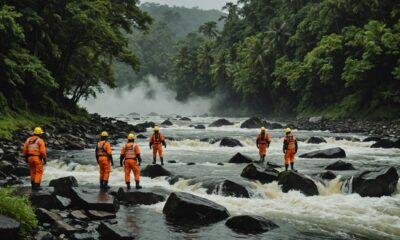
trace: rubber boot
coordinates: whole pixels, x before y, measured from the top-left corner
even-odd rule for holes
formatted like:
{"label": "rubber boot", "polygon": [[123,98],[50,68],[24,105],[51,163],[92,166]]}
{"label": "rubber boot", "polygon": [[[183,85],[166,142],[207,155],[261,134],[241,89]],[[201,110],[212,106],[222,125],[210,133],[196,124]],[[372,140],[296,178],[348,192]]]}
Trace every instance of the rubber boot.
{"label": "rubber boot", "polygon": [[136,181],[136,185],[135,188],[137,189],[141,189],[142,187],[139,183],[139,181]]}
{"label": "rubber boot", "polygon": [[31,182],[31,189],[33,190],[35,188],[35,184],[32,180]]}
{"label": "rubber boot", "polygon": [[130,184],[130,182],[126,182],[127,188],[129,191],[131,189]]}
{"label": "rubber boot", "polygon": [[295,172],[296,172],[298,171],[294,169],[294,163],[290,163],[291,167],[291,170]]}
{"label": "rubber boot", "polygon": [[107,190],[111,188],[108,186],[108,181],[104,181],[103,189]]}
{"label": "rubber boot", "polygon": [[35,183],[34,185],[34,189],[35,191],[39,191],[43,189],[40,187],[40,183]]}
{"label": "rubber boot", "polygon": [[156,158],[153,158],[153,163],[151,164],[156,164]]}
{"label": "rubber boot", "polygon": [[285,171],[289,171],[288,170],[289,165],[287,164],[285,164]]}
{"label": "rubber boot", "polygon": [[104,184],[103,180],[100,180],[100,189],[103,189],[104,188]]}
{"label": "rubber boot", "polygon": [[160,158],[161,164],[162,165],[164,165],[163,158],[163,157]]}

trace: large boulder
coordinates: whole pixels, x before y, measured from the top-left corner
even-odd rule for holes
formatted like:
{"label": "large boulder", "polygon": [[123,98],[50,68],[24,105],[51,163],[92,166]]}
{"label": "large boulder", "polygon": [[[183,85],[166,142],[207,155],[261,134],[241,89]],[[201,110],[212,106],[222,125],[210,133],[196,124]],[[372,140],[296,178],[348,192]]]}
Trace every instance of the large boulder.
{"label": "large boulder", "polygon": [[90,190],[75,188],[75,187],[71,189],[71,194],[72,206],[76,209],[93,210],[97,210],[115,213],[119,208],[119,203],[114,197],[109,194],[105,192],[91,191]]}
{"label": "large boulder", "polygon": [[225,137],[221,140],[220,145],[222,147],[234,147],[241,146],[239,147],[243,146],[241,142],[238,140],[228,137]]}
{"label": "large boulder", "polygon": [[257,165],[253,164],[248,164],[243,170],[241,174],[241,177],[247,178],[253,180],[257,180],[264,184],[265,183],[269,183],[278,180],[278,171],[269,168],[265,169]]}
{"label": "large boulder", "polygon": [[345,152],[342,148],[338,147],[336,148],[332,148],[321,150],[319,150],[303,154],[298,157],[305,158],[344,158],[346,157],[346,153]]}
{"label": "large boulder", "polygon": [[251,128],[249,129],[255,128],[259,128],[263,126],[265,124],[261,121],[262,120],[256,117],[253,117],[245,121],[241,124],[240,128]]}
{"label": "large boulder", "polygon": [[284,171],[279,174],[278,179],[278,184],[281,185],[282,191],[286,193],[287,192],[291,190],[296,190],[302,192],[304,195],[309,196],[318,195],[319,193],[316,184],[312,180],[301,174],[293,171]]}
{"label": "large boulder", "polygon": [[21,165],[23,166],[18,166],[13,169],[10,173],[11,174],[12,174],[16,176],[21,177],[30,176],[30,171],[28,166],[26,165]]}
{"label": "large boulder", "polygon": [[60,210],[67,208],[70,204],[70,200],[56,195],[53,187],[43,187],[42,190],[38,191],[34,191],[29,187],[19,187],[17,193],[19,195],[27,195],[32,205],[37,208],[54,209],[62,209]]}
{"label": "large boulder", "polygon": [[354,177],[352,183],[352,189],[353,193],[357,193],[361,196],[366,197],[375,197],[388,196],[392,194],[396,189],[399,177],[396,168],[391,167],[378,171],[365,171]]}
{"label": "large boulder", "polygon": [[307,139],[306,142],[307,143],[315,144],[326,143],[326,140],[324,138],[320,137],[311,137]]}
{"label": "large boulder", "polygon": [[354,166],[350,163],[348,163],[340,160],[336,162],[329,165],[324,169],[329,170],[338,170],[336,171],[343,170],[355,170]]}
{"label": "large boulder", "polygon": [[141,176],[147,176],[145,177],[155,178],[161,176],[169,176],[172,174],[160,165],[148,165],[143,169],[141,171]]}
{"label": "large boulder", "polygon": [[374,141],[377,142],[381,140],[383,138],[376,136],[369,136],[371,137],[367,137],[361,141],[366,142],[370,142]]}
{"label": "large boulder", "polygon": [[242,153],[238,153],[234,155],[229,161],[229,163],[238,163],[236,164],[245,163],[252,163],[253,161],[254,160],[250,157],[246,155],[240,154]]}
{"label": "large boulder", "polygon": [[75,177],[71,176],[66,176],[68,177],[57,178],[59,179],[54,179],[50,181],[49,186],[54,187],[55,193],[58,195],[69,198],[71,195],[71,191],[72,187],[78,187],[78,183]]}
{"label": "large boulder", "polygon": [[134,238],[134,234],[131,232],[121,228],[116,225],[112,225],[108,223],[102,222],[101,222],[97,229],[97,230],[100,235],[102,239],[124,240],[133,240]]}
{"label": "large boulder", "polygon": [[207,189],[206,193],[211,194],[216,194],[224,196],[230,196],[242,198],[248,198],[250,197],[249,193],[245,187],[233,181],[224,179],[226,180],[215,181],[205,182],[201,185]]}
{"label": "large boulder", "polygon": [[8,174],[14,169],[14,165],[11,163],[7,161],[3,161],[5,160],[1,161],[0,162],[0,171],[5,173]]}
{"label": "large boulder", "polygon": [[168,119],[164,121],[160,124],[163,125],[167,126],[171,126],[174,124]]}
{"label": "large boulder", "polygon": [[266,232],[279,227],[278,225],[271,221],[265,218],[260,216],[250,215],[241,215],[239,216],[235,216],[230,218],[226,221],[225,225],[235,231],[235,232],[247,234],[257,234],[261,233]]}
{"label": "large boulder", "polygon": [[320,174],[320,177],[323,179],[328,180],[332,180],[336,178],[336,176],[333,172],[329,171],[327,171],[325,172]]}
{"label": "large boulder", "polygon": [[400,148],[400,138],[394,139],[396,138],[392,138],[390,139],[386,138],[378,141],[372,145],[371,144],[371,148]]}
{"label": "large boulder", "polygon": [[230,125],[233,125],[233,123],[225,119],[219,119],[215,121],[210,124],[209,127],[218,127]]}
{"label": "large boulder", "polygon": [[138,205],[150,205],[165,201],[165,197],[162,195],[151,192],[139,191],[126,191],[122,188],[119,188],[117,195],[118,200],[129,204]]}
{"label": "large boulder", "polygon": [[19,239],[19,237],[20,223],[13,219],[9,217],[2,215],[0,215],[0,235],[2,239]]}
{"label": "large boulder", "polygon": [[223,206],[213,202],[207,199],[203,198],[187,193],[181,192],[171,193],[165,205],[164,204],[163,212],[169,220],[176,221],[184,223],[191,223],[204,224],[216,222],[225,219],[229,217],[229,214],[226,208]]}

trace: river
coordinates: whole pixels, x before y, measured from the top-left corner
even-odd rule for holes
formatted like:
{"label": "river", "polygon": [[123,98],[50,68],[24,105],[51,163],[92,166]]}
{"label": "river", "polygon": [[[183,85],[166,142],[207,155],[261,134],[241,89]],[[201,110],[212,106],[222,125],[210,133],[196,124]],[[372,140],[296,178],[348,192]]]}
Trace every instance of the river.
{"label": "river", "polygon": [[[197,183],[184,179],[171,186],[163,176],[155,179],[141,177],[141,185],[147,189],[163,189],[167,191],[185,191],[209,199],[226,207],[231,215],[250,214],[260,215],[277,223],[280,227],[264,234],[254,235],[242,235],[234,232],[225,226],[223,221],[203,227],[179,227],[169,224],[162,213],[164,202],[148,206],[122,207],[117,215],[120,226],[133,229],[138,239],[291,239],[400,239],[400,184],[398,184],[396,193],[391,196],[376,198],[364,198],[356,194],[349,194],[342,190],[343,178],[353,175],[361,170],[375,170],[390,166],[400,169],[400,149],[374,149],[369,146],[374,142],[354,142],[334,139],[338,136],[348,136],[362,139],[368,136],[356,134],[337,134],[321,131],[292,131],[297,138],[305,139],[311,136],[320,136],[326,139],[328,143],[318,144],[309,144],[300,141],[298,155],[309,151],[333,147],[342,147],[347,153],[346,161],[352,163],[357,171],[334,171],[339,177],[330,181],[318,181],[316,175],[324,171],[324,167],[336,160],[329,159],[297,159],[295,166],[300,172],[315,179],[320,195],[309,197],[295,191],[283,193],[277,183],[263,184],[252,182],[240,177],[240,173],[247,164],[228,164],[228,160],[239,151],[258,160],[258,153],[254,142],[259,129],[241,129],[239,126],[246,118],[226,118],[235,125],[197,130],[188,125],[204,124],[206,126],[218,118],[210,117],[191,117],[191,121],[172,120],[173,126],[160,128],[165,137],[174,137],[176,141],[167,141],[167,149],[165,149],[165,161],[176,160],[174,164],[166,163],[165,168],[171,172],[195,178]],[[44,175],[44,185],[55,178],[71,175],[78,179],[80,186],[98,186],[98,168],[95,162],[93,148],[80,151],[51,151]],[[250,199],[221,196],[217,194],[207,194],[201,183],[208,180],[220,178],[230,179],[244,185],[251,194]],[[283,130],[271,130],[272,143],[266,157],[268,161],[282,165],[283,159],[282,146]],[[119,151],[126,139],[120,139],[113,147],[113,154],[116,165],[111,174],[110,185],[114,187],[125,186],[123,170],[119,165]],[[220,138],[226,136],[232,137],[241,141],[245,146],[236,148],[219,147],[219,142],[212,144],[199,140],[203,138]],[[140,120],[125,116],[119,116],[118,119],[134,124],[149,121],[159,123],[172,116],[140,116]],[[136,139],[142,150],[143,166],[151,163],[151,153],[146,139]],[[143,135],[149,136],[151,129]],[[216,164],[223,162],[223,167]],[[190,166],[186,163],[196,163]]]}

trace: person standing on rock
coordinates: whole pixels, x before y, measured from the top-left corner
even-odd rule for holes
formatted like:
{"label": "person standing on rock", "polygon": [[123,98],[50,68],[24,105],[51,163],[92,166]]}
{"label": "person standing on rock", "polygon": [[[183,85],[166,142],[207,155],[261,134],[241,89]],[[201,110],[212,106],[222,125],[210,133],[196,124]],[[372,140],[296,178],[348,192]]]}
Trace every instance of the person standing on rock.
{"label": "person standing on rock", "polygon": [[103,189],[109,189],[108,182],[109,177],[111,170],[111,165],[114,166],[112,155],[112,151],[110,143],[107,140],[108,136],[109,136],[107,132],[103,131],[100,135],[100,141],[97,143],[95,153],[96,151],[96,159],[99,166],[100,172],[100,188]]}
{"label": "person standing on rock", "polygon": [[159,131],[159,127],[157,126],[155,126],[153,130],[154,130],[154,134],[150,137],[149,145],[150,149],[153,149],[153,164],[156,164],[157,151],[158,152],[160,159],[161,165],[164,165],[163,159],[163,155],[162,144],[166,149],[166,144],[164,136]]}
{"label": "person standing on rock", "polygon": [[121,150],[120,161],[120,167],[124,166],[125,174],[125,180],[127,187],[127,189],[130,189],[130,175],[131,171],[133,171],[135,179],[136,184],[135,188],[137,189],[141,189],[140,182],[140,171],[139,167],[141,163],[142,159],[141,159],[139,146],[135,143],[135,135],[131,133],[131,134],[128,135],[128,143],[124,146],[123,146]]}
{"label": "person standing on rock", "polygon": [[257,137],[256,141],[256,145],[259,150],[260,160],[260,162],[264,162],[267,150],[268,147],[269,149],[270,141],[270,137],[268,133],[266,131],[264,127],[262,127],[260,132]]}
{"label": "person standing on rock", "polygon": [[284,138],[283,145],[283,153],[285,154],[284,158],[285,162],[285,168],[286,172],[288,169],[289,163],[290,165],[292,170],[294,170],[294,166],[295,154],[297,153],[298,147],[297,141],[296,139],[291,132],[291,130],[290,128],[286,128],[285,131],[286,134]]}
{"label": "person standing on rock", "polygon": [[46,165],[47,156],[45,144],[42,138],[43,131],[40,127],[36,127],[33,132],[33,136],[29,137],[24,144],[23,150],[23,154],[25,158],[25,161],[29,164],[31,181],[31,186],[33,190],[40,190],[41,188],[40,186],[43,174],[43,165]]}

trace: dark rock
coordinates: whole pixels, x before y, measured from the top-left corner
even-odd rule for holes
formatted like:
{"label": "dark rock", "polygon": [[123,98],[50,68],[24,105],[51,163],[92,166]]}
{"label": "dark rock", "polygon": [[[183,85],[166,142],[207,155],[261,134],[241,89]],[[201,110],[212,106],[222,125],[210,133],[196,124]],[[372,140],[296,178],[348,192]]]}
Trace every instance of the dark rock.
{"label": "dark rock", "polygon": [[205,224],[219,221],[228,218],[229,214],[226,208],[207,199],[203,198],[188,193],[180,192],[175,193],[171,193],[165,205],[164,204],[163,212],[169,220],[178,222],[187,223]]}
{"label": "dark rock", "polygon": [[79,210],[75,210],[70,212],[71,217],[73,217],[75,219],[82,220],[80,221],[85,221],[89,219],[88,216],[84,215],[86,214],[82,212],[84,211]]}
{"label": "dark rock", "polygon": [[378,141],[372,145],[371,144],[371,148],[400,148],[400,138],[396,139],[382,139]]}
{"label": "dark rock", "polygon": [[89,210],[88,209],[87,214],[91,219],[98,220],[112,219],[117,217],[116,216],[115,213],[106,212],[102,211],[93,210]]}
{"label": "dark rock", "polygon": [[193,128],[198,129],[205,129],[207,128],[203,125],[197,125]]}
{"label": "dark rock", "polygon": [[375,136],[370,136],[372,137],[368,137],[364,139],[363,138],[363,142],[369,142],[373,141],[377,142],[381,140],[383,138]]}
{"label": "dark rock", "polygon": [[241,142],[238,140],[228,137],[225,137],[221,140],[220,145],[222,147],[234,147],[241,146],[239,147],[243,146]]}
{"label": "dark rock", "polygon": [[4,154],[4,151],[1,147],[0,149],[0,161],[2,159]]}
{"label": "dark rock", "polygon": [[68,236],[73,234],[79,231],[79,230],[70,225],[62,220],[59,220],[54,223],[54,227],[55,231],[59,232],[60,233],[64,234]]}
{"label": "dark rock", "polygon": [[73,141],[66,139],[65,142],[64,146],[65,150],[84,150],[85,146],[84,142],[83,140],[78,142]]}
{"label": "dark rock", "polygon": [[217,162],[217,165],[222,166],[224,166],[224,163],[219,162],[218,164]]}
{"label": "dark rock", "polygon": [[148,165],[142,170],[141,171],[141,176],[147,176],[145,177],[155,178],[161,176],[170,176],[171,174],[170,172],[165,169],[160,165]]}
{"label": "dark rock", "polygon": [[64,209],[68,207],[70,203],[70,200],[55,195],[53,187],[43,187],[42,190],[38,191],[34,191],[29,187],[22,187],[18,189],[18,195],[27,195],[32,205],[38,208],[53,209]]}
{"label": "dark rock", "polygon": [[57,221],[61,220],[61,218],[58,214],[47,210],[43,208],[37,208],[35,212],[36,217],[40,223],[48,223],[52,224],[56,222]]}
{"label": "dark rock", "polygon": [[237,164],[244,163],[250,163],[254,161],[252,158],[246,155],[240,154],[242,153],[238,153],[234,155],[229,161],[229,163],[239,163]]}
{"label": "dark rock", "polygon": [[161,195],[152,192],[138,191],[126,191],[122,188],[121,187],[118,191],[117,196],[120,201],[135,205],[150,205],[165,201],[165,197]]}
{"label": "dark rock", "polygon": [[88,233],[74,233],[71,238],[73,240],[94,240],[96,239],[92,234]]}
{"label": "dark rock", "polygon": [[301,174],[293,171],[285,171],[280,173],[279,172],[278,180],[278,184],[283,186],[282,187],[282,191],[286,193],[287,192],[291,190],[296,190],[302,192],[304,195],[309,196],[318,195],[319,193],[316,185],[312,180]]}
{"label": "dark rock", "polygon": [[163,125],[167,126],[171,126],[174,124],[168,119],[164,121],[160,124]]}
{"label": "dark rock", "polygon": [[182,121],[191,121],[191,119],[187,117],[183,117],[178,120]]}
{"label": "dark rock", "polygon": [[264,217],[251,215],[239,215],[241,216],[237,216],[229,218],[226,222],[226,226],[237,232],[247,234],[257,234],[269,231],[278,227],[280,227],[279,226]]}
{"label": "dark rock", "polygon": [[311,137],[307,139],[306,142],[308,143],[315,144],[326,143],[326,140],[324,138],[320,137]]}
{"label": "dark rock", "polygon": [[175,160],[170,160],[167,162],[173,164],[176,163],[178,162]]}
{"label": "dark rock", "polygon": [[345,151],[341,148],[337,147],[338,148],[328,148],[330,149],[319,150],[303,154],[298,157],[305,158],[345,158],[346,156],[346,155]]}
{"label": "dark rock", "polygon": [[102,238],[104,239],[123,240],[132,240],[135,238],[134,237],[133,233],[119,227],[115,225],[111,225],[107,223],[103,222],[101,222],[97,229],[97,230]]}
{"label": "dark rock", "polygon": [[264,127],[268,128],[269,129],[282,129],[284,128],[283,125],[282,125],[278,123],[276,123],[264,122]]}
{"label": "dark rock", "polygon": [[336,176],[333,172],[329,171],[327,171],[325,172],[320,174],[320,175],[322,179],[331,180],[336,178]]}
{"label": "dark rock", "polygon": [[77,209],[94,210],[98,210],[110,212],[115,213],[119,208],[119,204],[117,200],[112,196],[106,192],[90,191],[76,188],[72,188],[71,194],[72,206]]}
{"label": "dark rock", "polygon": [[323,121],[323,117],[319,116],[315,116],[317,117],[310,117],[308,121],[311,123],[321,123]]}
{"label": "dark rock", "polygon": [[352,188],[353,192],[358,194],[363,197],[373,197],[390,196],[396,189],[397,184],[399,177],[396,168],[392,167],[381,170],[372,172],[370,171],[365,171],[354,177],[352,183]]}
{"label": "dark rock", "polygon": [[136,138],[141,139],[147,139],[147,137],[141,134],[140,134],[136,136]]}
{"label": "dark rock", "polygon": [[263,126],[264,124],[260,119],[256,117],[252,117],[241,124],[240,128],[259,128]]}
{"label": "dark rock", "polygon": [[78,187],[78,183],[75,177],[71,176],[66,176],[68,177],[57,178],[59,179],[54,179],[50,181],[49,186],[54,187],[55,193],[58,195],[69,198],[71,195],[71,191],[72,187]]}
{"label": "dark rock", "polygon": [[20,177],[30,176],[30,171],[28,166],[18,166],[16,167],[9,173],[14,175]]}
{"label": "dark rock", "polygon": [[329,165],[324,169],[328,170],[355,170],[355,169],[351,163],[348,163],[340,160],[336,162]]}
{"label": "dark rock", "polygon": [[243,170],[241,174],[241,177],[247,178],[253,180],[257,180],[264,184],[265,183],[269,183],[278,180],[278,173],[276,170],[268,169],[264,169],[254,164],[248,164]]}
{"label": "dark rock", "polygon": [[71,202],[72,201],[68,198],[63,197],[55,195],[54,202],[54,207],[52,208],[59,209],[63,210],[66,209],[70,206]]}
{"label": "dark rock", "polygon": [[360,142],[360,139],[353,137],[342,136],[338,136],[334,138],[336,139],[334,140],[341,141],[339,140],[344,140],[354,142]]}
{"label": "dark rock", "polygon": [[37,240],[53,240],[54,238],[54,237],[50,232],[44,231],[39,231],[35,234],[34,239]]}
{"label": "dark rock", "polygon": [[3,161],[5,160],[1,161],[0,162],[0,171],[5,173],[7,174],[11,172],[12,172],[13,168],[14,170],[14,165],[7,161]]}
{"label": "dark rock", "polygon": [[0,215],[0,235],[2,239],[19,239],[19,237],[20,223],[13,219],[9,217],[2,215]]}
{"label": "dark rock", "polygon": [[224,126],[233,125],[233,123],[225,119],[219,119],[215,121],[210,124],[209,127],[219,127]]}
{"label": "dark rock", "polygon": [[181,175],[173,175],[175,176],[169,176],[166,180],[170,183],[168,184],[173,185],[177,182],[182,180],[189,179],[189,177]]}
{"label": "dark rock", "polygon": [[186,164],[189,166],[197,165],[195,164],[197,163],[190,162]]}
{"label": "dark rock", "polygon": [[245,187],[233,181],[229,180],[224,180],[220,181],[216,181],[206,182],[201,185],[206,188],[208,194],[216,194],[224,196],[230,196],[244,198],[248,198],[250,197],[249,193]]}

